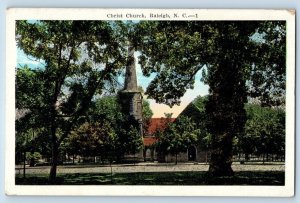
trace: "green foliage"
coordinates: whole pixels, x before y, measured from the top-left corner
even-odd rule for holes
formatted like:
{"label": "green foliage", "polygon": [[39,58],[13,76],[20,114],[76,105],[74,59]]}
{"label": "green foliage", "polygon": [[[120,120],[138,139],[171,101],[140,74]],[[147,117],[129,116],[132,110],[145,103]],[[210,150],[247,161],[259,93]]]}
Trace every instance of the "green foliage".
{"label": "green foliage", "polygon": [[[98,156],[109,157],[119,161],[125,154],[136,153],[142,148],[142,139],[135,125],[128,120],[127,116],[122,113],[120,103],[117,96],[105,96],[98,99],[90,106],[89,114],[90,120],[72,132],[70,139],[69,151],[73,151],[73,153],[85,156]],[[152,112],[146,100],[144,100],[145,106],[143,110],[148,117],[145,118],[151,119]]]}
{"label": "green foliage", "polygon": [[[49,141],[49,134],[48,136],[46,128],[32,127],[33,126],[41,125],[38,122],[37,124],[33,122],[32,113],[28,113],[23,117],[17,120],[16,121],[16,132],[15,139],[16,137],[15,144],[16,144],[15,151],[15,155],[16,163],[18,164],[24,160],[23,153],[25,152],[29,152],[40,153],[45,158],[49,158],[51,153],[51,147]],[[20,109],[16,111],[20,112]]]}
{"label": "green foliage", "polygon": [[26,159],[29,160],[34,159],[32,160],[37,161],[42,158],[42,155],[38,152],[32,152],[34,153],[31,152],[27,152],[26,155]]}
{"label": "green foliage", "polygon": [[17,78],[17,107],[21,109],[26,108],[30,110],[38,120],[41,125],[47,132],[50,138],[52,151],[52,166],[50,178],[54,179],[56,175],[56,168],[59,152],[59,146],[75,127],[85,122],[84,117],[95,95],[103,93],[107,91],[115,91],[115,80],[126,63],[126,50],[124,46],[126,39],[122,38],[118,28],[123,22],[93,21],[38,21],[31,23],[24,21],[16,21],[16,35],[17,47],[23,50],[25,54],[31,58],[44,61],[45,65],[34,70],[28,70],[28,68],[19,68],[16,73],[21,72]]}
{"label": "green foliage", "polygon": [[70,145],[75,151],[77,155],[86,156],[100,156],[107,157],[111,155],[114,151],[114,147],[115,141],[117,136],[114,131],[111,127],[110,123],[106,121],[90,123],[87,122],[81,125],[76,131],[72,131],[69,139]]}
{"label": "green foliage", "polygon": [[[96,107],[93,111],[93,115],[98,119],[103,119],[108,121],[111,123],[111,127],[116,131],[117,137],[116,143],[115,143],[119,158],[126,154],[138,152],[142,146],[142,139],[139,133],[135,124],[132,120],[122,113],[119,98],[115,96],[108,96],[100,99],[96,101]],[[143,124],[144,128],[147,125],[153,114],[148,101],[143,99]]]}
{"label": "green foliage", "polygon": [[[43,122],[45,118],[44,114],[46,114],[45,110],[41,107],[46,105],[44,100],[43,102],[43,95],[40,94],[43,88],[41,77],[42,74],[40,70],[34,70],[30,69],[26,64],[25,66],[16,70],[16,134],[16,161],[19,163],[21,154],[25,151],[31,150],[34,147],[38,137],[42,135],[45,131],[45,127]],[[37,145],[35,150],[40,152],[43,150]],[[44,149],[45,151],[48,145],[44,145]],[[33,137],[32,134],[36,134]]]}
{"label": "green foliage", "polygon": [[152,119],[153,114],[152,110],[151,110],[149,101],[144,99],[143,101],[142,108],[143,108],[142,112],[143,118],[143,128],[145,133],[146,131],[147,130],[150,123],[151,117]]}
{"label": "green foliage", "polygon": [[200,130],[199,131],[197,139],[197,145],[203,150],[208,150],[211,144],[211,135],[208,131],[207,126],[207,121],[208,117],[205,110],[205,105],[208,99],[206,95],[203,97],[199,96],[193,100],[180,114],[177,118],[181,118],[182,116],[190,118],[193,123],[194,121],[196,128]]}
{"label": "green foliage", "polygon": [[74,122],[85,110],[96,93],[101,93],[107,82],[112,82],[114,77],[118,74],[118,70],[124,66],[126,58],[124,54],[125,50],[120,44],[122,39],[118,39],[119,42],[116,42],[117,33],[115,33],[110,23],[105,21],[39,21],[35,23],[29,23],[25,21],[17,21],[16,32],[17,45],[29,56],[45,61],[45,67],[38,68],[37,70],[31,70],[27,67],[17,69],[17,84],[17,107],[22,108],[28,108],[32,111],[39,107],[43,112],[45,118],[44,121],[52,122],[54,116],[59,125],[65,124],[69,130],[71,124],[65,119],[60,119],[57,115],[74,117],[74,119],[67,119]]}
{"label": "green foliage", "polygon": [[143,21],[137,27],[138,32],[143,33],[138,46],[142,53],[139,59],[144,75],[157,74],[145,92],[158,102],[167,104],[171,106],[180,103],[180,99],[188,89],[193,88],[196,73],[202,69],[202,79],[209,87],[209,93],[205,108],[208,118],[207,128],[212,137],[212,151],[210,167],[210,173],[217,175],[232,175],[231,163],[233,138],[242,131],[246,121],[246,113],[243,106],[247,101],[247,96],[251,96],[256,99],[260,99],[262,104],[274,105],[281,105],[285,92],[284,88],[285,80],[285,57],[285,22],[252,21],[247,22],[243,21],[168,21]]}
{"label": "green foliage", "polygon": [[177,118],[174,122],[168,122],[167,125],[166,129],[164,131],[160,131],[156,133],[156,137],[158,138],[157,144],[158,150],[162,153],[170,153],[177,156],[178,153],[186,151],[189,146],[197,141],[198,136],[200,131],[196,128],[196,124],[188,117],[182,116]]}
{"label": "green foliage", "polygon": [[[179,58],[176,56],[180,55],[184,48],[180,46],[179,42],[176,42],[176,40],[184,40],[184,36],[177,36],[175,33],[179,23],[174,23],[165,21],[161,22],[144,21],[137,25],[136,32],[141,33],[137,50],[141,50],[142,53],[139,58],[139,63],[141,64],[143,73],[146,76],[150,76],[151,73],[157,73],[157,75],[147,88],[146,94],[151,98],[155,98],[157,102],[171,104],[176,103],[176,98],[179,98],[184,95],[181,93],[183,85],[186,86],[183,81],[186,77],[181,74],[179,68],[178,69],[177,75],[171,73],[171,71],[167,71],[174,65],[180,63],[181,57]],[[171,87],[176,83],[176,89]],[[177,35],[181,34],[179,30]],[[185,46],[189,46],[186,43]]]}
{"label": "green foliage", "polygon": [[137,153],[142,149],[143,145],[142,138],[136,126],[132,125],[130,121],[128,122],[124,122],[123,126],[119,129],[118,138],[116,143],[115,146],[117,150],[116,152],[117,156],[117,160],[118,159],[122,158],[125,154],[133,154]]}
{"label": "green foliage", "polygon": [[16,108],[28,109],[34,106],[34,107],[38,108],[43,101],[42,100],[42,95],[39,93],[42,92],[43,87],[43,83],[41,80],[41,76],[42,74],[40,70],[34,70],[30,69],[26,64],[25,66],[17,69],[16,72]]}
{"label": "green foliage", "polygon": [[121,111],[121,107],[117,97],[114,95],[110,96],[105,96],[98,99],[94,102],[94,106],[91,106],[89,115],[92,115],[94,120],[105,120],[111,123],[111,124],[113,128],[117,128],[119,124],[125,120],[125,115],[123,115]]}
{"label": "green foliage", "polygon": [[[165,103],[171,105],[178,104],[185,90],[193,87],[195,75],[201,68],[204,72],[204,75],[209,75],[211,67],[215,65],[222,57],[240,61],[242,70],[245,74],[243,78],[249,80],[248,84],[252,93],[257,92],[256,96],[264,94],[271,94],[270,90],[267,86],[273,85],[273,92],[276,88],[282,94],[284,94],[284,86],[285,68],[285,23],[280,21],[243,22],[233,21],[221,22],[223,21],[199,21],[195,22],[173,21],[165,21],[161,22],[153,21],[144,21],[137,25],[136,32],[140,33],[138,48],[142,53],[139,59],[144,75],[149,75],[152,73],[157,73],[156,77],[151,83],[147,89],[146,93],[159,102]],[[235,46],[236,52],[224,52],[221,46]],[[269,83],[266,87],[261,86],[259,92],[251,88],[263,85],[263,81]],[[274,67],[273,71],[266,71],[266,64],[270,67]],[[259,74],[262,80],[259,80],[252,75],[256,73]],[[206,81],[205,76],[202,80]],[[254,86],[250,85],[253,81]]]}
{"label": "green foliage", "polygon": [[286,23],[283,21],[269,21],[262,24],[257,30],[256,38],[252,40],[255,45],[254,50],[255,62],[249,70],[249,81],[248,86],[249,84],[248,92],[251,97],[254,98],[260,102],[262,106],[280,106],[285,104],[285,97],[286,75]]}
{"label": "green foliage", "polygon": [[[249,154],[261,155],[272,154],[278,157],[283,157],[285,150],[285,113],[284,109],[277,107],[263,107],[258,104],[252,104],[250,103],[245,105],[245,108],[247,116],[247,120],[245,124],[244,130],[238,134],[233,139],[233,143],[234,153],[245,153],[247,158]],[[195,100],[188,105],[178,117],[185,116],[191,118],[192,121],[195,122],[197,127],[200,131],[198,138],[198,145],[202,149],[207,149],[211,144],[211,136],[206,127],[207,123],[207,116],[205,110],[205,102],[207,102],[207,97],[202,97],[198,96]]]}
{"label": "green foliage", "polygon": [[239,141],[238,143],[241,150],[246,154],[255,154],[260,155],[271,154],[275,154],[279,156],[284,156],[285,148],[285,110],[278,108],[262,107],[258,105],[254,104],[250,104],[246,106],[248,119],[245,125],[245,131],[238,137]]}

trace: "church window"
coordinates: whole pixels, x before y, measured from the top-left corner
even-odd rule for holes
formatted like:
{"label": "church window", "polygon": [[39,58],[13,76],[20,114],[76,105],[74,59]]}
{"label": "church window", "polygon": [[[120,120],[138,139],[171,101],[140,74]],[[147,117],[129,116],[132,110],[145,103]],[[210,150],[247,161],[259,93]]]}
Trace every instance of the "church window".
{"label": "church window", "polygon": [[130,101],[129,110],[129,112],[131,115],[134,110],[134,106],[133,108],[134,103],[133,105],[134,102],[132,98]]}

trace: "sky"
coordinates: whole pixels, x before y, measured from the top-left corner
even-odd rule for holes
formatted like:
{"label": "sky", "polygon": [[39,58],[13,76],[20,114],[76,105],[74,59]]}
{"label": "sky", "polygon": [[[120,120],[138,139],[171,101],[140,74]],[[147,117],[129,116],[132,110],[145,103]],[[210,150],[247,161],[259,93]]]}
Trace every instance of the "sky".
{"label": "sky", "polygon": [[[165,117],[165,113],[172,113],[172,117],[176,118],[190,102],[194,100],[199,95],[203,96],[208,94],[208,86],[203,84],[200,80],[201,76],[201,70],[195,75],[195,80],[194,89],[188,89],[184,95],[181,99],[180,105],[175,105],[171,108],[167,105],[156,103],[155,100],[149,99],[148,100],[150,104],[150,108],[152,109],[153,113],[153,118],[158,118]],[[26,64],[31,68],[42,67],[45,65],[43,61],[28,57],[21,49],[17,49],[17,67],[23,66]],[[136,68],[138,85],[143,87],[144,91],[152,80],[156,76],[153,74],[148,77],[143,76],[142,72],[141,67],[136,59]],[[124,78],[119,78],[120,82],[123,83]],[[135,53],[135,57],[137,57],[139,53]]]}

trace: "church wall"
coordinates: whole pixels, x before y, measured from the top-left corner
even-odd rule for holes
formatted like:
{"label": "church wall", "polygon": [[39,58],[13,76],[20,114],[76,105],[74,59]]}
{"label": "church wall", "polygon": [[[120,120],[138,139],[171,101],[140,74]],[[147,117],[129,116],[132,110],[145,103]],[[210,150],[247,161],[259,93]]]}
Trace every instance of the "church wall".
{"label": "church wall", "polygon": [[[189,161],[188,158],[188,149],[186,152],[182,152],[177,155],[177,161],[180,162],[193,162],[204,163],[208,163],[209,161],[210,156],[209,152],[201,150],[197,145],[196,150],[196,157],[195,161]],[[168,162],[175,162],[176,160],[176,156],[171,154],[169,154],[165,156],[165,161]],[[158,157],[154,156],[154,160],[158,159],[156,158]],[[155,155],[157,154],[155,153],[154,153]]]}
{"label": "church wall", "polygon": [[134,103],[133,107],[133,111],[136,119],[139,120],[143,119],[142,118],[142,98],[140,93],[135,93],[137,94],[134,94],[132,101]]}
{"label": "church wall", "polygon": [[[177,161],[180,162],[187,162],[188,160],[187,153],[184,152],[183,154],[182,152],[178,154],[177,157]],[[176,162],[176,156],[174,155],[169,155],[171,154],[167,155],[166,156],[166,162]]]}
{"label": "church wall", "polygon": [[205,163],[209,162],[210,155],[208,151],[205,151],[197,150],[197,162],[201,163]]}

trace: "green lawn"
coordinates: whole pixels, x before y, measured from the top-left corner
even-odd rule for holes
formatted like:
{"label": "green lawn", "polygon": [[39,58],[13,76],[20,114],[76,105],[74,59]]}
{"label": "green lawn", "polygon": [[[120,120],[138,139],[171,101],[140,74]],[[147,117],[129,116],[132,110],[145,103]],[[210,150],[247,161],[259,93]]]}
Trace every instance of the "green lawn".
{"label": "green lawn", "polygon": [[[233,177],[210,177],[206,175],[206,172],[159,172],[137,173],[120,173],[111,175],[102,173],[92,174],[85,173],[69,174],[59,174],[55,185],[284,185],[284,172],[269,172],[236,172]],[[26,175],[25,179],[20,175],[16,175],[16,185],[46,185],[51,184],[47,181],[48,176],[44,174],[40,175]]]}

